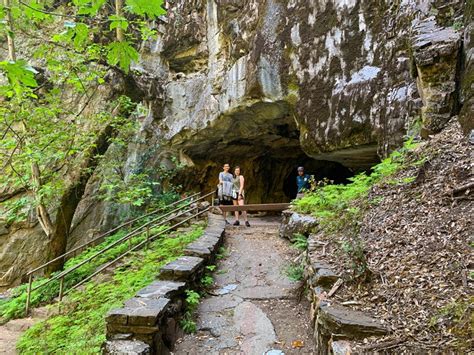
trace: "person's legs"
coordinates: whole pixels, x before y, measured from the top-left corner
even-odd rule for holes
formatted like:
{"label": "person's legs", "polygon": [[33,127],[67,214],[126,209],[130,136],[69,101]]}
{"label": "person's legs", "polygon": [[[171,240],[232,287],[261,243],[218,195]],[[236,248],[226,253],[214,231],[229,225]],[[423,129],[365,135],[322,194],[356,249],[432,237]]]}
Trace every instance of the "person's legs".
{"label": "person's legs", "polygon": [[[235,217],[235,220],[238,221],[239,221],[239,211],[235,211],[234,213]],[[236,206],[239,204],[237,200],[233,200],[233,205]]]}
{"label": "person's legs", "polygon": [[[250,225],[248,221],[247,213],[246,211],[242,211],[243,217],[245,221],[245,224],[248,228]],[[238,203],[240,206],[244,206],[244,199],[240,199],[239,198]]]}
{"label": "person's legs", "polygon": [[[244,206],[244,200],[239,198],[238,203],[235,204],[237,205]],[[247,221],[247,215],[246,211],[242,211],[242,214],[245,221]],[[238,212],[235,213],[238,215]],[[235,202],[237,202],[236,200]],[[238,220],[238,217],[237,218]]]}
{"label": "person's legs", "polygon": [[[226,224],[230,223],[227,220],[227,212],[225,211],[221,212],[223,213],[223,216]],[[219,204],[224,206],[228,204],[224,201],[219,201]]]}

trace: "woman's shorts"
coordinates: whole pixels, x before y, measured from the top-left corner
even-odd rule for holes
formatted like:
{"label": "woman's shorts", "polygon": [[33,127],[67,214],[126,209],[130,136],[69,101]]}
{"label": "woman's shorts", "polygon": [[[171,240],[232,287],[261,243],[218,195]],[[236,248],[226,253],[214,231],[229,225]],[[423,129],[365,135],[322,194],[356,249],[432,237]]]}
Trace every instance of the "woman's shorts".
{"label": "woman's shorts", "polygon": [[245,199],[245,194],[243,193],[241,197],[238,195],[237,194],[237,198],[233,198],[232,197],[233,201],[237,201],[241,199],[243,199],[241,200]]}
{"label": "woman's shorts", "polygon": [[219,205],[231,205],[233,204],[232,200],[219,200]]}

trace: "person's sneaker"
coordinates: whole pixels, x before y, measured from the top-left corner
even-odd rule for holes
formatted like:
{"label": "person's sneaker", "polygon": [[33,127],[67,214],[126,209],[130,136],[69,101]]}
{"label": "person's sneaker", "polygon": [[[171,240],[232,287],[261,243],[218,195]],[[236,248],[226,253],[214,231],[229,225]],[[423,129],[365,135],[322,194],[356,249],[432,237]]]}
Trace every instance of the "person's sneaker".
{"label": "person's sneaker", "polygon": [[250,223],[247,221],[246,220],[245,225],[248,227],[250,227]]}
{"label": "person's sneaker", "polygon": [[234,222],[233,225],[235,226],[239,226],[240,224],[240,223],[238,220]]}
{"label": "person's sneaker", "polygon": [[230,224],[226,219],[225,222],[226,225]]}

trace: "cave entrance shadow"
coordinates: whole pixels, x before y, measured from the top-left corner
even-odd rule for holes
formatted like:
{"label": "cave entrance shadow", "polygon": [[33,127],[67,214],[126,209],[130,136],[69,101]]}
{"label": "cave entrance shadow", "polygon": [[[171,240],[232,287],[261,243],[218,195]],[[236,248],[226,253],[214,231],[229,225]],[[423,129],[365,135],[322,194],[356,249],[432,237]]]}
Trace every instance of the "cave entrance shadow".
{"label": "cave entrance shadow", "polygon": [[290,200],[295,198],[297,194],[297,187],[296,183],[297,171],[297,167],[302,166],[305,168],[305,173],[314,177],[317,182],[326,178],[332,181],[336,184],[345,184],[349,182],[348,178],[354,176],[354,172],[340,164],[332,161],[316,160],[309,158],[295,160],[294,166],[288,171],[282,187],[285,196]]}

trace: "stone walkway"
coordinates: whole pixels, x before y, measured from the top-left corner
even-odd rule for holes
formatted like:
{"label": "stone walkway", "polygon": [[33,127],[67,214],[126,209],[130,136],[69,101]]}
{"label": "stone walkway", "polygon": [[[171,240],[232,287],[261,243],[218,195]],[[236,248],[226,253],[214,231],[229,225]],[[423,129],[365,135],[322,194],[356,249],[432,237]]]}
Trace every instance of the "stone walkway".
{"label": "stone walkway", "polygon": [[223,260],[218,261],[218,267],[214,273],[215,287],[207,298],[202,300],[198,310],[197,321],[198,330],[196,334],[186,335],[177,341],[174,354],[267,354],[271,355],[282,354],[313,354],[313,347],[309,317],[309,306],[304,299],[298,304],[299,283],[290,281],[285,274],[285,270],[298,253],[288,245],[288,241],[279,238],[278,233],[280,218],[254,218],[250,220],[252,227],[227,227],[225,244],[228,254]]}

